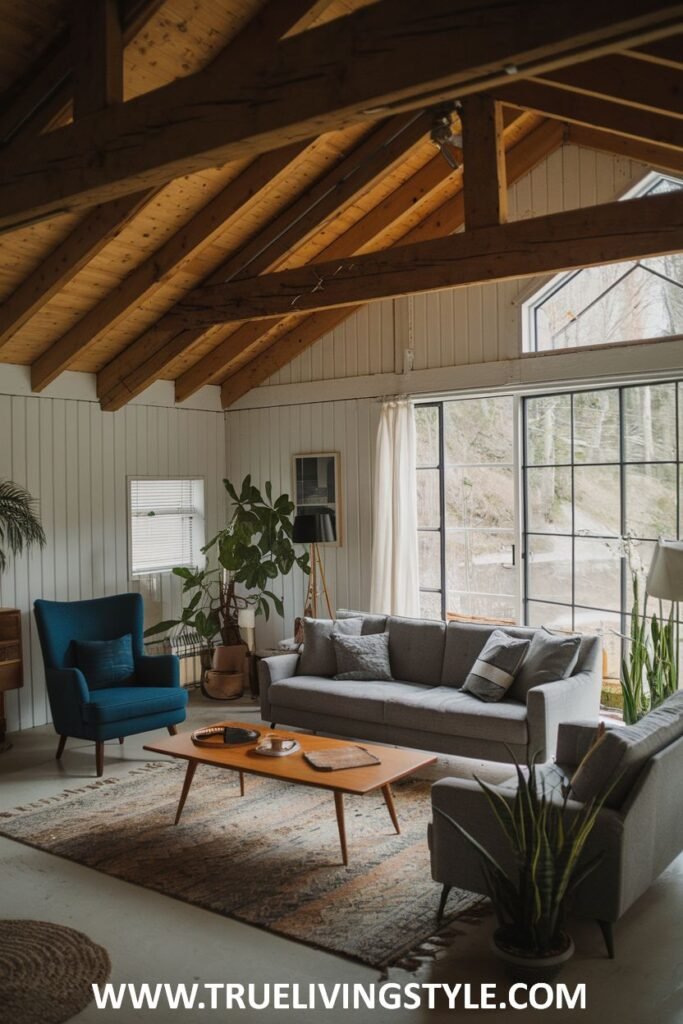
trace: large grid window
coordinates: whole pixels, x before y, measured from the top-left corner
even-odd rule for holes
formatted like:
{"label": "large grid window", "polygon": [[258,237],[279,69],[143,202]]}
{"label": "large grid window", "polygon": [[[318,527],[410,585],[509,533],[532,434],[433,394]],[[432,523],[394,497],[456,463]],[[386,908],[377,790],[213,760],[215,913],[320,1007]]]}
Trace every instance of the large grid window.
{"label": "large grid window", "polygon": [[416,406],[419,551],[419,572],[422,614],[435,619],[458,615],[514,620],[517,616],[517,598],[514,442],[514,400],[508,396],[499,398],[461,399]]}
{"label": "large grid window", "polygon": [[[557,275],[523,305],[523,347],[528,353],[609,344],[677,335],[683,333],[683,253],[579,269]],[[680,190],[683,186],[681,179],[652,172],[625,195],[624,199]]]}
{"label": "large grid window", "polygon": [[130,573],[132,577],[167,572],[176,567],[197,567],[203,560],[201,549],[205,542],[204,513],[204,480],[196,478],[129,478],[128,484],[130,536],[129,551]]}
{"label": "large grid window", "polygon": [[631,598],[630,568],[647,570],[657,537],[680,537],[681,440],[680,423],[681,384],[673,382],[628,386],[526,398],[524,405],[525,575],[525,611],[528,624],[602,632],[608,656],[608,673],[618,677],[621,646],[619,634],[628,633]]}

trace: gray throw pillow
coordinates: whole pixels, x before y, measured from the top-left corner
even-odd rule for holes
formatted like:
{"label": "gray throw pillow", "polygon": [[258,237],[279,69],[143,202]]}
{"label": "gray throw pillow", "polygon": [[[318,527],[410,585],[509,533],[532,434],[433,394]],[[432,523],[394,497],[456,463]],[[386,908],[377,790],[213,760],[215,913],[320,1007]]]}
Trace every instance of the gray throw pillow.
{"label": "gray throw pillow", "polygon": [[526,703],[529,690],[542,684],[561,680],[570,676],[574,669],[578,660],[581,637],[577,635],[555,634],[543,627],[537,631],[531,640],[530,647],[517,673],[507,696]]}
{"label": "gray throw pillow", "polygon": [[474,664],[461,689],[486,702],[500,701],[511,687],[518,669],[530,646],[530,640],[514,638],[501,630],[494,630],[487,641]]}
{"label": "gray throw pillow", "polygon": [[360,680],[389,681],[393,679],[389,656],[389,635],[385,633],[357,637],[334,634],[333,639],[337,662],[337,673],[334,679],[343,680]]}
{"label": "gray throw pillow", "polygon": [[332,641],[333,635],[340,634],[360,636],[362,625],[362,616],[340,620],[304,618],[304,645],[299,661],[297,673],[303,675],[333,677],[337,670],[337,662]]}

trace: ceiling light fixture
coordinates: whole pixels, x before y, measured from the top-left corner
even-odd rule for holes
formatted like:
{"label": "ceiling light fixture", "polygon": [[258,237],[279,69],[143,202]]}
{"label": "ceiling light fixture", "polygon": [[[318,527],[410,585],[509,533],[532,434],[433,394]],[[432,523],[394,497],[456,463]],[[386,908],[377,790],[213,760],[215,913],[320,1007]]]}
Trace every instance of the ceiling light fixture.
{"label": "ceiling light fixture", "polygon": [[452,116],[458,105],[456,101],[438,105],[433,110],[433,118],[430,136],[432,143],[437,147],[452,170],[457,170],[462,164],[462,135],[453,133]]}

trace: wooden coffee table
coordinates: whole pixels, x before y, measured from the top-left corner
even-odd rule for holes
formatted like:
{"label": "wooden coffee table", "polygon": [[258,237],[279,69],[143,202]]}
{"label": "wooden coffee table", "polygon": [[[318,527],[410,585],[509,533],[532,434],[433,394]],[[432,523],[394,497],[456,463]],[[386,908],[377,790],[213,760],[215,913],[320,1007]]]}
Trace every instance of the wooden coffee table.
{"label": "wooden coffee table", "polygon": [[[193,745],[189,731],[143,747],[148,751],[185,760],[188,764],[174,823],[179,822],[197,767],[202,764],[238,771],[240,778],[240,794],[244,796],[244,774],[250,774],[331,791],[334,798],[343,863],[348,865],[348,858],[343,797],[344,793],[361,795],[381,790],[396,833],[400,831],[390,785],[437,759],[414,750],[368,744],[362,741],[357,743],[380,758],[381,764],[330,771],[313,769],[303,757],[306,751],[348,747],[351,742],[248,725],[261,733],[296,738],[302,749],[284,757],[269,757],[254,752],[255,743],[233,747],[210,748]],[[223,723],[244,728],[244,722]]]}

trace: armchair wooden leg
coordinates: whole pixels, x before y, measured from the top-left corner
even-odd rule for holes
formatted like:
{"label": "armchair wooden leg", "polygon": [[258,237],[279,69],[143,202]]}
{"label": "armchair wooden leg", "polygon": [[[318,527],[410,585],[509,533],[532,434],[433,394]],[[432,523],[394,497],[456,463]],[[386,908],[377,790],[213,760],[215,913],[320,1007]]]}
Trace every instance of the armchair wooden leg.
{"label": "armchair wooden leg", "polygon": [[103,775],[104,763],[104,741],[96,741],[96,766],[97,776],[100,777]]}
{"label": "armchair wooden leg", "polygon": [[124,741],[124,737],[119,737],[118,740],[120,745],[123,745]]}
{"label": "armchair wooden leg", "polygon": [[168,731],[168,732],[171,736],[175,736],[177,733],[177,729],[175,725],[171,725],[167,727]]}
{"label": "armchair wooden leg", "polygon": [[437,921],[440,922],[443,918],[444,913],[448,896],[452,888],[450,885],[444,884],[442,890],[441,896],[437,913]]}
{"label": "armchair wooden leg", "polygon": [[61,759],[65,746],[68,737],[64,735],[60,735],[57,750],[55,755],[57,760]]}
{"label": "armchair wooden leg", "polygon": [[601,920],[597,920],[604,939],[609,959],[615,959],[615,954],[613,928],[612,922]]}

